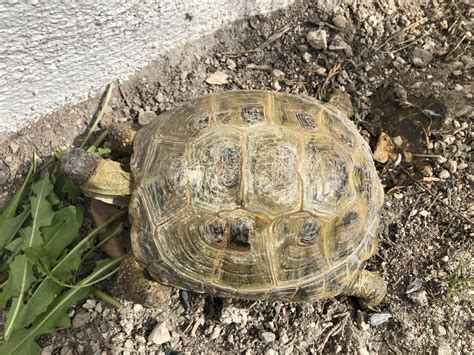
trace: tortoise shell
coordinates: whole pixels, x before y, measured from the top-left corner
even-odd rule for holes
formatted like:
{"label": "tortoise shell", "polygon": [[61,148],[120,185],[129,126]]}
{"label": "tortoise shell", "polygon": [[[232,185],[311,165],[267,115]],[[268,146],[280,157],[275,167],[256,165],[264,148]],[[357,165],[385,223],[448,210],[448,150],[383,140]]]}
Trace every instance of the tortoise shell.
{"label": "tortoise shell", "polygon": [[383,201],[383,191],[372,161],[370,149],[350,120],[332,106],[313,99],[266,91],[231,91],[212,94],[193,100],[179,108],[162,114],[159,118],[140,130],[135,141],[131,168],[134,181],[134,190],[130,206],[132,226],[132,248],[137,259],[159,282],[183,289],[229,297],[299,301],[336,296],[354,279],[367,259],[375,252],[378,217]]}

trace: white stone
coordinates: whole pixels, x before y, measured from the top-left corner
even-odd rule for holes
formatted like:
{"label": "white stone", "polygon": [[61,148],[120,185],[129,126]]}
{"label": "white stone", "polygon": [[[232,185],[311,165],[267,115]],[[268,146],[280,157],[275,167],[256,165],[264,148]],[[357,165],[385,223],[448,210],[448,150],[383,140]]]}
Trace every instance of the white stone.
{"label": "white stone", "polygon": [[306,38],[309,45],[313,48],[319,50],[323,50],[327,48],[327,35],[326,31],[322,30],[318,30],[316,31],[312,31],[308,33]]}
{"label": "white stone", "polygon": [[155,344],[160,345],[170,341],[171,339],[171,335],[166,322],[162,322],[162,323],[157,324],[150,334],[148,338],[148,341],[152,342]]}
{"label": "white stone", "polygon": [[228,75],[225,73],[221,71],[216,71],[207,77],[206,81],[208,84],[215,85],[222,85],[227,83],[227,81]]}
{"label": "white stone", "polygon": [[442,179],[448,179],[450,176],[449,172],[446,170],[442,170],[439,174],[439,178]]}

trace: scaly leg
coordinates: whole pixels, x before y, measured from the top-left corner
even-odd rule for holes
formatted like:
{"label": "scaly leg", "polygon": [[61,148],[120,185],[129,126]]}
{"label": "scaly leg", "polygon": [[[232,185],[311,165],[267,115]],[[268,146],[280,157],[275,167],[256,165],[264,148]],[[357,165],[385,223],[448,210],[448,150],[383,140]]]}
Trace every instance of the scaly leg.
{"label": "scaly leg", "polygon": [[347,288],[343,292],[344,295],[357,297],[360,305],[363,307],[368,308],[378,305],[384,298],[387,292],[387,283],[383,278],[376,273],[365,270],[362,270]]}

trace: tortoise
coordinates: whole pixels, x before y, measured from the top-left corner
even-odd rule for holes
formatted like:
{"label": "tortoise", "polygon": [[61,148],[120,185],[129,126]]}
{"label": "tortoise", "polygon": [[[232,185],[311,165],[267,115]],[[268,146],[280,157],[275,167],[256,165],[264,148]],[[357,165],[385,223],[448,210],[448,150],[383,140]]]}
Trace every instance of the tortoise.
{"label": "tortoise", "polygon": [[353,112],[350,97],[340,92],[333,94],[327,104],[312,98],[262,90],[237,90],[215,93],[193,99],[179,108],[164,113],[137,132],[129,125],[120,124],[111,127],[109,138],[118,151],[132,151],[129,173],[120,163],[77,149],[73,150],[62,158],[62,170],[86,195],[110,204],[122,205],[129,201],[132,252],[138,263],[159,283],[195,292],[233,298],[298,302],[322,299],[342,294],[358,297],[360,305],[370,307],[379,304],[386,294],[386,282],[377,273],[364,270],[365,262],[376,252],[379,215],[383,202],[383,190],[372,160],[370,148],[349,119]]}

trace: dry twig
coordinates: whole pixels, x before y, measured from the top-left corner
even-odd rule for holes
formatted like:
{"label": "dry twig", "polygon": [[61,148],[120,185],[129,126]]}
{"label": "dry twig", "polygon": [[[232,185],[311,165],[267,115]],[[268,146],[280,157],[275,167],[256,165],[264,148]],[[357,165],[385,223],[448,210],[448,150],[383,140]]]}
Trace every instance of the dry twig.
{"label": "dry twig", "polygon": [[[415,185],[433,197],[437,198],[437,195],[436,195],[424,186],[421,184],[413,177],[411,175],[409,172],[402,168],[401,167],[401,171],[411,180],[412,180]],[[447,208],[452,212],[458,216],[460,218],[464,220],[470,224],[472,224],[472,222],[469,218],[465,216],[448,204],[441,200],[439,200],[440,203]]]}

